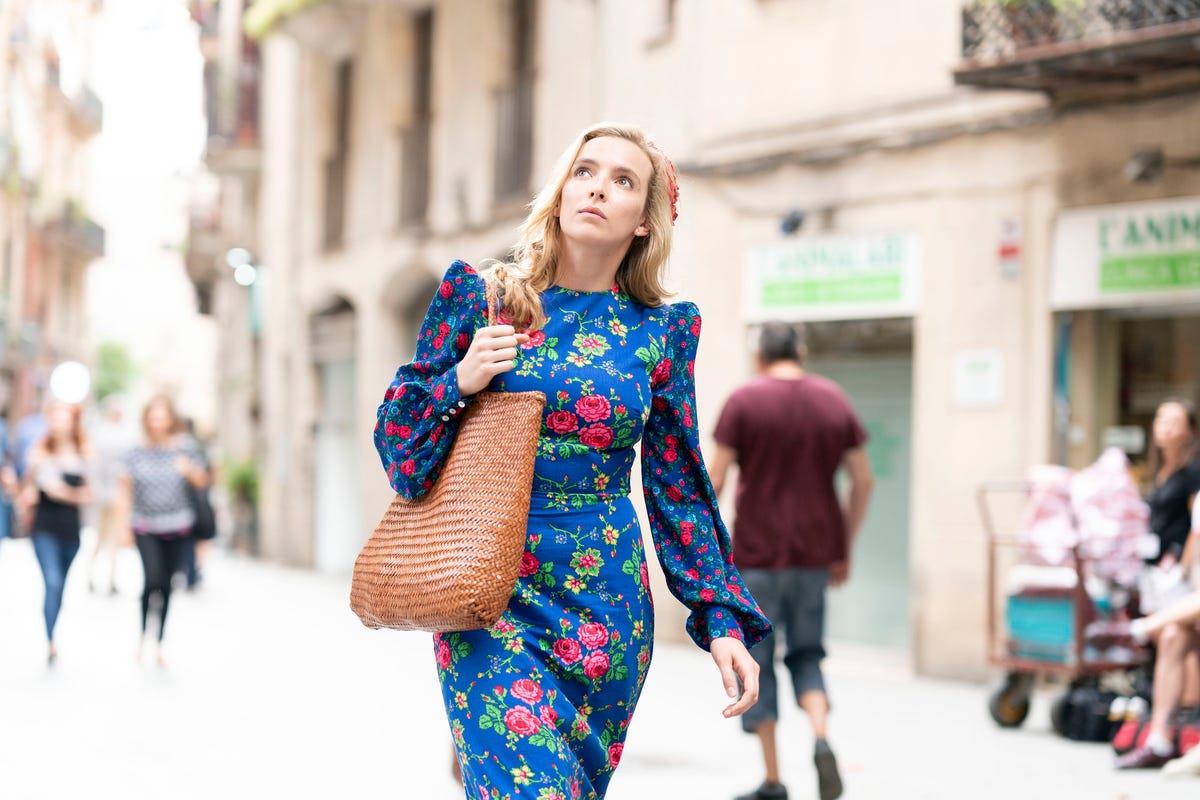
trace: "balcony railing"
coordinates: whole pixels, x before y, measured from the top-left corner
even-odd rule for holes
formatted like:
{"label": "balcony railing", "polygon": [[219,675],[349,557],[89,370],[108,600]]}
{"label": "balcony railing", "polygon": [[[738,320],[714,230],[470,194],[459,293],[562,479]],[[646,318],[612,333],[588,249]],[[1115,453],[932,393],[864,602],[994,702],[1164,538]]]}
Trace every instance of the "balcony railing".
{"label": "balcony railing", "polygon": [[1149,74],[1200,66],[1200,0],[974,0],[962,8],[962,64],[954,71],[957,83],[1052,91],[1073,86],[1117,82],[1135,82]]}
{"label": "balcony railing", "polygon": [[68,202],[64,206],[60,216],[50,221],[49,228],[67,251],[82,260],[103,257],[105,250],[105,229],[87,216],[74,202]]}

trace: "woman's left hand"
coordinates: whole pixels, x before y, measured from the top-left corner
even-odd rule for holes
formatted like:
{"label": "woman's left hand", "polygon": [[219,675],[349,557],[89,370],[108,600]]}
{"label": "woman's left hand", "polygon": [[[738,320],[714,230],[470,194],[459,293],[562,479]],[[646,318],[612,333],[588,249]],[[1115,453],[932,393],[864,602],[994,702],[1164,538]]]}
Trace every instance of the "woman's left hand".
{"label": "woman's left hand", "polygon": [[[721,674],[728,697],[739,699],[724,709],[723,714],[728,719],[742,714],[757,702],[759,688],[759,667],[741,640],[731,637],[720,637],[712,640],[710,644],[710,652]],[[742,686],[741,696],[738,698],[738,682],[739,678]]]}

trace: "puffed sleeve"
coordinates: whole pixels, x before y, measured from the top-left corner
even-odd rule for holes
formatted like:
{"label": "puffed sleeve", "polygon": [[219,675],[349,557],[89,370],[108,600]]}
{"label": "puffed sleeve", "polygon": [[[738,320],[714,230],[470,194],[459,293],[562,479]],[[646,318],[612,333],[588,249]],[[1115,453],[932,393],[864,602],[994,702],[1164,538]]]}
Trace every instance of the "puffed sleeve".
{"label": "puffed sleeve", "polygon": [[643,433],[642,457],[643,487],[654,544],[671,592],[691,610],[686,629],[698,645],[707,650],[712,639],[727,636],[742,639],[748,648],[766,636],[772,627],[758,607],[732,563],[731,539],[719,513],[718,503],[701,454],[695,402],[694,362],[702,318],[692,303],[679,303],[666,308],[669,322],[663,343],[663,357],[652,373],[652,408]]}
{"label": "puffed sleeve", "polygon": [[392,488],[405,498],[414,499],[426,494],[433,486],[445,462],[456,431],[459,417],[472,398],[460,395],[456,372],[457,363],[465,354],[477,329],[486,325],[487,303],[484,283],[471,266],[457,260],[452,264],[434,296],[419,332],[413,362],[400,366],[378,409],[374,441]]}

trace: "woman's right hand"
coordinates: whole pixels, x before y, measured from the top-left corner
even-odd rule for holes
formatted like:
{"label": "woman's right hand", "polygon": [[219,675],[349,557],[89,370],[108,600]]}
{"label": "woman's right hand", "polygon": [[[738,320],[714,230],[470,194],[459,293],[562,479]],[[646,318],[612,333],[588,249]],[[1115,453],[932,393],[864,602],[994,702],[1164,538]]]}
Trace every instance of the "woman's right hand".
{"label": "woman's right hand", "polygon": [[459,391],[464,396],[476,394],[486,388],[494,376],[513,369],[516,365],[517,347],[529,341],[529,334],[517,333],[511,325],[495,325],[478,329],[467,352],[457,366],[457,378]]}

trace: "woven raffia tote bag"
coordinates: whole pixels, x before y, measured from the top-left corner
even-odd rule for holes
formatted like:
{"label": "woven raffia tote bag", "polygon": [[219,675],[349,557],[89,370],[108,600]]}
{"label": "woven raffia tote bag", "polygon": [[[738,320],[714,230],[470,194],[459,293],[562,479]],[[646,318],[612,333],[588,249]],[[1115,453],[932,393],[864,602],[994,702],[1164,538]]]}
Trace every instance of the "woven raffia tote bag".
{"label": "woven raffia tote bag", "polygon": [[[351,587],[351,607],[367,627],[438,632],[491,628],[506,608],[514,588],[525,547],[535,455],[545,401],[542,392],[481,392],[465,411],[445,465],[431,492],[415,501],[396,496],[356,560]],[[496,324],[494,285],[487,281],[489,326]]]}

